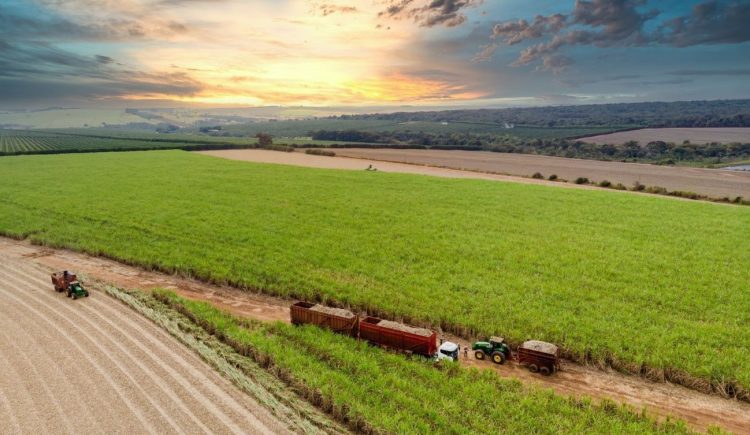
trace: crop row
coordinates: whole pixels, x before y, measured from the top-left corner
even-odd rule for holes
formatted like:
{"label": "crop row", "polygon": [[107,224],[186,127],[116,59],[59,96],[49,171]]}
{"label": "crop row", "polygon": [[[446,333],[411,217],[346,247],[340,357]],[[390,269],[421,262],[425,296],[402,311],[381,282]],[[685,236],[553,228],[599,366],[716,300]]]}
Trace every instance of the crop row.
{"label": "crop row", "polygon": [[534,387],[525,387],[517,381],[504,379],[489,371],[466,370],[453,363],[434,364],[419,358],[407,359],[345,336],[338,335],[310,326],[296,327],[279,323],[268,325],[238,319],[206,303],[187,300],[166,291],[156,291],[156,297],[175,308],[243,354],[253,358],[292,386],[314,404],[361,433],[544,433],[555,427],[555,433],[683,433],[688,432],[682,423],[659,424],[651,419],[609,402],[596,405],[585,399],[564,398]]}
{"label": "crop row", "polygon": [[[147,153],[29,156],[1,162],[0,207],[0,233],[29,237],[37,242],[102,254],[142,266],[310,301],[321,301],[411,323],[451,331],[468,338],[503,334],[513,346],[531,337],[559,344],[570,359],[606,365],[748,400],[750,381],[750,291],[750,245],[741,242],[750,234],[749,208],[672,200],[651,196],[472,180],[443,179],[376,172],[331,171],[230,161],[177,151]],[[61,196],[75,198],[75,206],[57,199]],[[70,173],[86,175],[58,183]]]}

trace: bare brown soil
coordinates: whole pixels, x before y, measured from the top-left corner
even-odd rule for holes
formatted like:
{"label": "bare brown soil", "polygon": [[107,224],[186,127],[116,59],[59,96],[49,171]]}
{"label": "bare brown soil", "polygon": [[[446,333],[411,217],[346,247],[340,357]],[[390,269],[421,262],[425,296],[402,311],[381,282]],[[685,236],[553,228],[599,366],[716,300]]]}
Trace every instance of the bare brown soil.
{"label": "bare brown soil", "polygon": [[[466,178],[518,182],[522,183],[550,185],[575,188],[593,188],[589,186],[573,185],[526,178],[522,176],[516,176],[457,169],[449,167],[428,166],[422,163],[414,162],[384,161],[387,159],[379,159],[377,153],[370,157],[365,155],[360,157],[355,154],[359,149],[336,149],[337,157],[330,157],[313,155],[297,152],[283,152],[263,150],[248,149],[246,150],[231,150],[201,151],[197,153],[234,160],[247,161],[259,163],[267,163],[328,169],[364,170],[370,167],[383,172],[391,172],[434,176],[448,178]],[[352,158],[344,157],[352,153]],[[384,150],[371,150],[375,151],[386,151]]]}
{"label": "bare brown soil", "polygon": [[653,141],[660,141],[676,143],[681,143],[687,140],[695,144],[705,144],[714,142],[723,143],[746,143],[750,142],[750,128],[739,128],[728,127],[724,128],[651,128],[627,131],[587,137],[580,139],[582,141],[599,144],[622,144],[631,140],[636,141],[643,145]]}
{"label": "bare brown soil", "polygon": [[[691,427],[703,431],[713,425],[738,433],[750,434],[750,404],[704,394],[673,384],[651,382],[645,379],[563,361],[562,370],[553,376],[545,377],[532,373],[511,361],[501,366],[487,361],[475,360],[471,351],[465,359],[462,351],[469,343],[457,337],[444,334],[444,338],[458,343],[461,347],[461,362],[464,366],[493,370],[500,376],[517,379],[551,389],[560,394],[579,397],[586,396],[597,400],[608,399],[627,404],[664,418],[670,416],[684,419]],[[289,323],[289,301],[250,293],[229,287],[215,286],[184,278],[146,271],[109,260],[68,251],[35,246],[25,242],[0,237],[0,258],[2,263],[22,265],[28,271],[37,270],[41,278],[33,278],[35,291],[45,293],[45,299],[53,299],[55,304],[48,311],[54,310],[59,302],[70,302],[55,293],[44,284],[48,278],[45,271],[66,269],[77,272],[88,282],[108,283],[118,287],[139,289],[168,288],[185,297],[210,302],[237,315],[264,321],[278,320]],[[99,299],[97,294],[92,298],[75,302],[91,303]],[[39,323],[40,319],[32,317],[29,323]],[[0,396],[0,404],[9,403]],[[0,306],[0,313],[4,313],[7,308]],[[5,410],[0,406],[0,418]],[[123,313],[120,317],[134,317]],[[46,324],[45,329],[55,329]],[[1,298],[6,294],[0,289]],[[109,310],[115,309],[102,303]],[[8,390],[0,387],[0,393]],[[31,275],[26,272],[26,281]],[[6,379],[0,373],[0,380]],[[64,316],[71,310],[65,310]]]}
{"label": "bare brown soil", "polygon": [[[605,180],[630,187],[636,182],[649,186],[661,186],[671,191],[676,190],[693,192],[713,197],[725,197],[733,198],[739,196],[750,199],[750,172],[699,168],[659,166],[655,165],[562,158],[546,156],[473,151],[414,150],[369,149],[341,149],[336,151],[337,155],[348,157],[460,169],[471,171],[480,171],[509,174],[528,177],[538,172],[547,177],[554,174],[563,179],[574,180],[579,177],[585,177],[597,182]],[[559,183],[551,183],[555,185],[567,185]]]}
{"label": "bare brown soil", "polygon": [[156,325],[100,292],[92,292],[91,297],[72,300],[53,290],[43,252],[4,242],[0,247],[0,386],[0,433],[286,433],[292,433],[287,422],[277,420],[271,413],[214,371],[211,367]]}

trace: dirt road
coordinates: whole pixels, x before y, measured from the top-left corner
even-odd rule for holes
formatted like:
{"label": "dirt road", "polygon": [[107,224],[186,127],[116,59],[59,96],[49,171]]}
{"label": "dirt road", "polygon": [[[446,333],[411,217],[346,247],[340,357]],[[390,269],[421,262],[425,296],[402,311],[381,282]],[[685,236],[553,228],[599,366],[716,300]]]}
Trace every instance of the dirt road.
{"label": "dirt road", "polygon": [[[532,155],[471,151],[419,150],[363,149],[337,149],[337,156],[351,157],[392,162],[400,162],[418,165],[429,165],[450,168],[510,174],[518,176],[532,176],[536,171],[546,176],[553,174],[567,180],[574,180],[579,177],[586,177],[595,181],[607,180],[613,183],[621,183],[630,188],[636,181],[648,186],[661,186],[671,190],[688,191],[714,197],[725,197],[733,198],[739,195],[750,199],[750,172],[698,168],[662,166],[646,164],[611,162]],[[554,185],[566,185],[560,183]]]}
{"label": "dirt road", "polygon": [[47,269],[32,258],[14,255],[19,251],[8,252],[5,240],[0,251],[0,390],[0,433],[159,433],[290,433],[286,423],[275,420],[269,412],[217,374],[199,358],[158,327],[116,301],[99,292],[93,292],[92,296],[74,301],[52,290]]}
{"label": "dirt road", "polygon": [[[461,358],[462,364],[496,371],[500,376],[516,378],[550,388],[561,394],[577,396],[588,396],[598,400],[606,398],[640,408],[663,417],[671,415],[683,419],[696,429],[704,430],[711,425],[717,425],[732,432],[750,434],[750,404],[703,394],[677,385],[654,383],[635,376],[627,376],[565,361],[562,372],[548,378],[535,375],[514,364],[498,366],[486,361],[478,361],[471,356],[467,359]],[[63,250],[55,250],[31,245],[25,242],[0,237],[0,258],[5,262],[24,265],[26,272],[50,269],[60,270],[65,269],[74,270],[84,275],[91,282],[107,283],[124,288],[137,288],[146,290],[156,288],[168,288],[185,297],[207,301],[236,314],[266,321],[275,320],[289,322],[289,301],[252,294],[228,287],[215,286],[164,274],[149,272],[112,261]],[[48,288],[44,299],[52,309],[60,302],[71,302],[62,297],[62,301]],[[457,341],[464,347],[467,342],[448,336],[445,338]],[[92,303],[97,299],[75,302]],[[39,287],[47,277],[43,273]],[[40,323],[37,318],[28,323]],[[51,325],[43,325],[49,331]],[[5,403],[0,396],[0,403]]]}

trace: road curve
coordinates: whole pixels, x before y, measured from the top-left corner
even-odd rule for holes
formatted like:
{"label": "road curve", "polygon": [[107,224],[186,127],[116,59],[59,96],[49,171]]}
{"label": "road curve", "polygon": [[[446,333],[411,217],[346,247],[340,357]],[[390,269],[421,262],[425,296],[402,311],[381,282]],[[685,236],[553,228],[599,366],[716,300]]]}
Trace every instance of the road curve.
{"label": "road curve", "polygon": [[0,368],[0,433],[159,433],[254,433],[258,434],[289,433],[286,424],[277,420],[264,408],[213,371],[207,364],[158,327],[102,293],[94,292],[91,297],[73,301],[53,291],[47,271],[34,264],[0,254]]}

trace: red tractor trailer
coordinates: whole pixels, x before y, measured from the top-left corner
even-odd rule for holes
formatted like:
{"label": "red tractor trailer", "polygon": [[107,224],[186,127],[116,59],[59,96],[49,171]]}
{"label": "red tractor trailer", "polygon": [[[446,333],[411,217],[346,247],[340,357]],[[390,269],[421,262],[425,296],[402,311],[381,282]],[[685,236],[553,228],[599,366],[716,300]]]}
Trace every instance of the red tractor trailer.
{"label": "red tractor trailer", "polygon": [[404,352],[442,359],[449,359],[454,361],[458,360],[459,348],[456,344],[447,341],[440,343],[437,332],[428,329],[415,327],[391,321],[369,316],[360,317],[349,311],[306,302],[298,302],[290,306],[291,320],[294,325],[311,324],[340,333],[365,340],[373,344]]}

